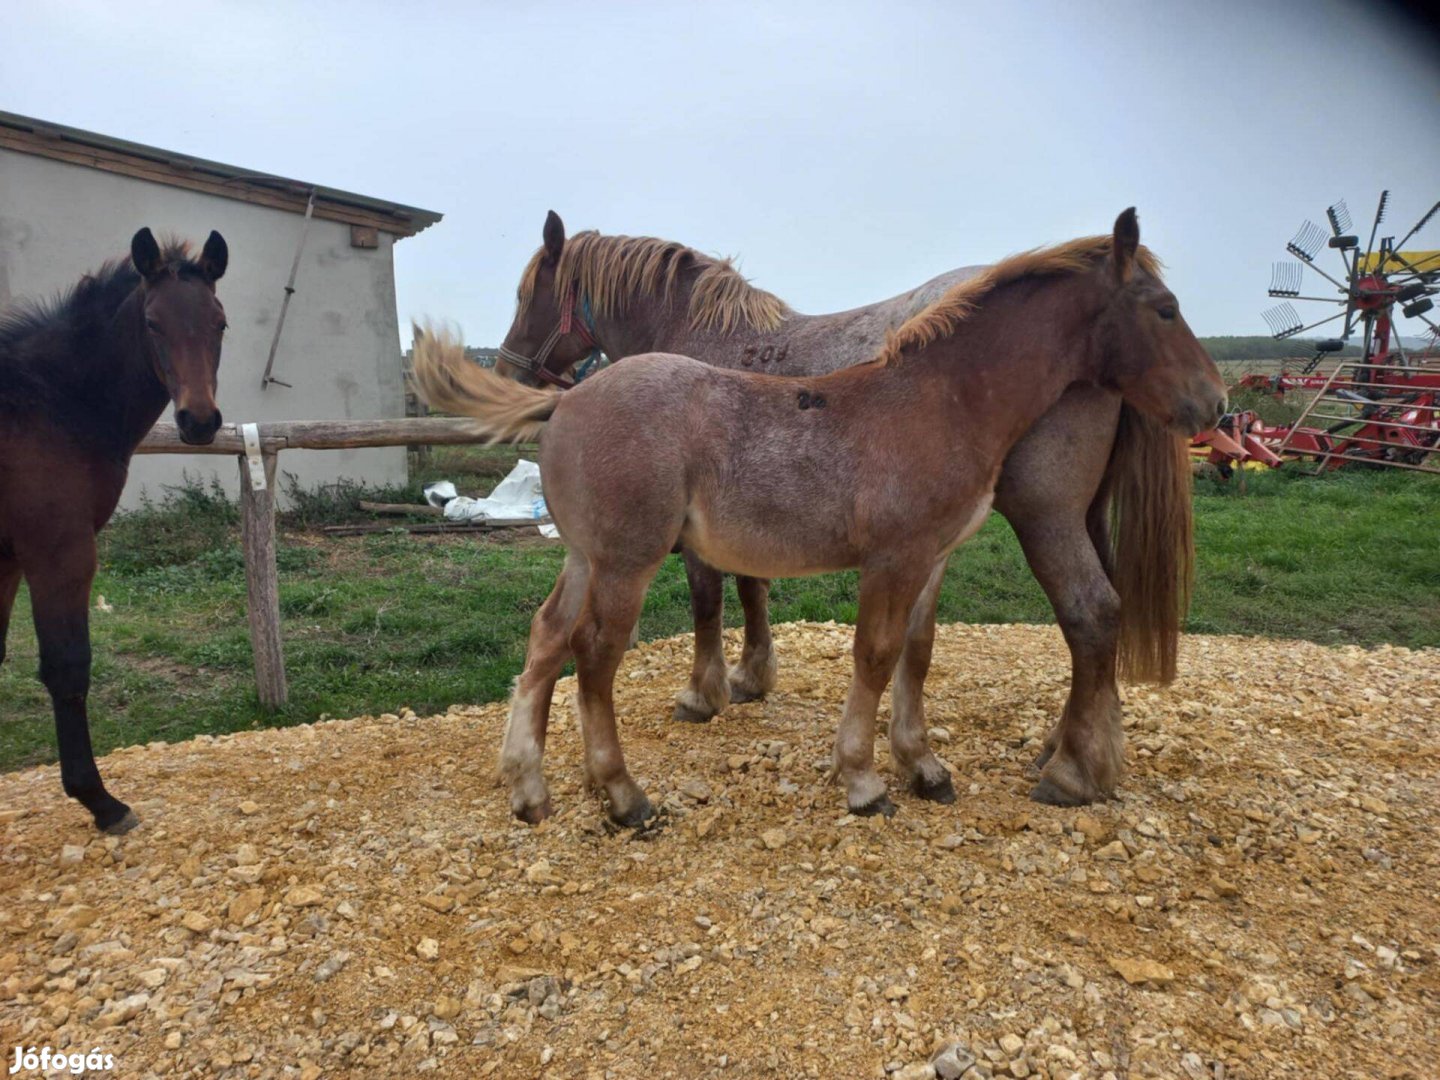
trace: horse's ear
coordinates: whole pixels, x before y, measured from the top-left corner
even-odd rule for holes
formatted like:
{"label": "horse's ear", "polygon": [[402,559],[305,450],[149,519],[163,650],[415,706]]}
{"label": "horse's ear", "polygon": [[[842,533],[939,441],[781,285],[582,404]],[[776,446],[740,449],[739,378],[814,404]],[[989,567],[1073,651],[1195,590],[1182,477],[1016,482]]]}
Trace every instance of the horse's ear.
{"label": "horse's ear", "polygon": [[137,272],[147,281],[152,280],[164,270],[164,263],[159,246],[149,227],[143,227],[133,236],[131,246],[131,260]]}
{"label": "horse's ear", "polygon": [[1137,216],[1135,207],[1129,207],[1116,218],[1113,236],[1113,259],[1116,277],[1121,284],[1127,283],[1132,276],[1140,236]]}
{"label": "horse's ear", "polygon": [[208,281],[213,282],[224,276],[228,263],[228,246],[221,233],[212,230],[203,248],[199,264],[202,273]]}
{"label": "horse's ear", "polygon": [[543,230],[543,238],[546,255],[551,262],[558,263],[565,243],[565,230],[561,218],[551,209],[547,214]]}

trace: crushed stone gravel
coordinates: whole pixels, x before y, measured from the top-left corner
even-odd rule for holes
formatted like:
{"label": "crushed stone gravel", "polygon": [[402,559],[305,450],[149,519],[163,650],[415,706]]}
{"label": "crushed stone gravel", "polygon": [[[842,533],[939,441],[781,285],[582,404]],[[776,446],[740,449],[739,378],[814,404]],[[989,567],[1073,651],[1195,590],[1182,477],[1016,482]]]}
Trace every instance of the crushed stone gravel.
{"label": "crushed stone gravel", "polygon": [[140,813],[142,827],[119,839],[93,834],[51,765],[0,776],[0,1049],[39,1045],[113,1054],[118,1077],[325,1077],[940,1077],[1428,1077],[1440,1057],[1440,652],[1187,636],[1175,686],[1126,688],[1127,774],[1113,802],[1064,810],[1029,803],[1025,770],[1066,695],[1069,658],[1054,627],[942,626],[927,691],[928,722],[957,782],[959,803],[940,807],[897,792],[894,819],[853,819],[824,773],[849,673],[850,628],[827,623],[777,626],[781,682],[769,701],[733,706],[706,727],[673,723],[669,710],[690,666],[689,637],[649,643],[628,654],[616,688],[630,769],[665,816],[658,830],[614,832],[582,785],[570,679],[559,684],[546,762],[558,815],[535,829],[514,822],[493,774],[505,706],[453,707],[445,716],[381,715],[122,750],[101,763],[109,784]]}

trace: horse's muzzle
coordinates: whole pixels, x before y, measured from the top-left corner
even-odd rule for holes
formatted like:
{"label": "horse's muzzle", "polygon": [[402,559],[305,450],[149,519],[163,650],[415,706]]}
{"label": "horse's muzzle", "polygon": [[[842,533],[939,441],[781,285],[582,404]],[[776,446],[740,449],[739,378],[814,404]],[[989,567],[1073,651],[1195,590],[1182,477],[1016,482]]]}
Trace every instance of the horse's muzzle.
{"label": "horse's muzzle", "polygon": [[1208,395],[1202,400],[1192,400],[1179,410],[1170,425],[1177,432],[1191,437],[1214,428],[1224,416],[1227,406],[1227,396],[1223,394]]}
{"label": "horse's muzzle", "polygon": [[175,421],[182,441],[187,444],[200,446],[212,444],[223,420],[219,409],[215,409],[207,416],[198,416],[189,409],[178,409],[175,414]]}

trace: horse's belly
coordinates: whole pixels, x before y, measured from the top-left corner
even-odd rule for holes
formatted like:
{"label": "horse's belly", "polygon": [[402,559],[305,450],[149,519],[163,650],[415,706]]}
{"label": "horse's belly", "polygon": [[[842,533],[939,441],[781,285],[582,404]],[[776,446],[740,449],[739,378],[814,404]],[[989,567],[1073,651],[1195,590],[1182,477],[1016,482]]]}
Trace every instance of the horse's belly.
{"label": "horse's belly", "polygon": [[713,518],[693,508],[681,536],[682,544],[709,565],[726,572],[764,578],[800,577],[852,568],[856,564],[855,555],[843,538],[823,533],[816,535],[799,535],[783,522],[771,527],[729,517]]}

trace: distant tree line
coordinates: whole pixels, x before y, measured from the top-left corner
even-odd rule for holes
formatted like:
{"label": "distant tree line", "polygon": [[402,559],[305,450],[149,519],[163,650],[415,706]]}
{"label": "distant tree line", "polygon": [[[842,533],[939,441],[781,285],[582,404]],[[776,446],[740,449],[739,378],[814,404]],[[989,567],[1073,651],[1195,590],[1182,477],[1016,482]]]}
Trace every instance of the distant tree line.
{"label": "distant tree line", "polygon": [[[1276,340],[1268,336],[1228,336],[1200,337],[1202,344],[1216,362],[1243,360],[1298,358],[1308,359],[1314,355],[1316,339],[1308,338],[1292,338]],[[1349,344],[1339,354],[1327,354],[1353,357],[1361,354],[1357,344]]]}

